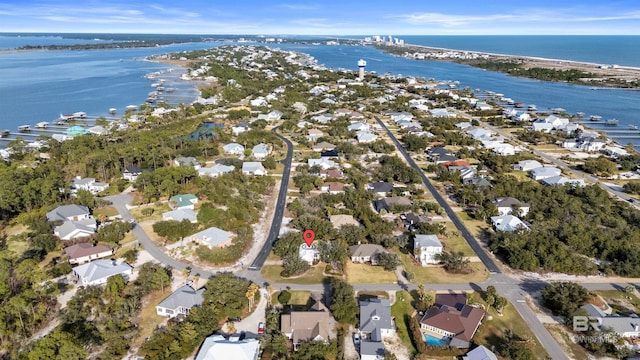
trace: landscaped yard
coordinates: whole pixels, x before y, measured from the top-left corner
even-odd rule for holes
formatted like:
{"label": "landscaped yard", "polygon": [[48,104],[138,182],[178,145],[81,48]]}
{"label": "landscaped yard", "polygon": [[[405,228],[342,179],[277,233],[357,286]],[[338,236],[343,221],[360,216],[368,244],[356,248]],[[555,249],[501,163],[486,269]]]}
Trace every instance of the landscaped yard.
{"label": "landscaped yard", "polygon": [[417,351],[412,342],[409,334],[408,325],[405,316],[411,316],[414,314],[415,310],[411,304],[412,298],[410,294],[406,291],[396,291],[396,301],[391,308],[391,314],[395,319],[396,327],[396,331],[404,346],[405,346],[409,349],[410,353],[415,354]]}
{"label": "landscaped yard", "polygon": [[596,291],[594,292],[602,297],[609,306],[613,308],[614,313],[623,314],[628,314],[631,312],[637,313],[640,312],[640,299],[634,294],[623,291],[617,290],[609,290],[605,291]]}
{"label": "landscaped yard", "polygon": [[410,254],[404,254],[400,251],[396,251],[398,254],[406,272],[410,272],[414,274],[413,283],[469,283],[467,282],[481,283],[487,280],[489,276],[489,273],[481,262],[470,262],[470,268],[474,271],[470,274],[452,274],[445,271],[442,267],[436,266],[423,267],[418,264]]}
{"label": "landscaped yard", "polygon": [[353,284],[358,283],[396,283],[397,279],[394,271],[385,271],[383,267],[379,266],[373,266],[365,264],[357,264],[347,261],[346,267],[347,279],[348,282]]}
{"label": "landscaped yard", "polygon": [[[528,339],[529,345],[537,359],[545,359],[547,355],[546,351],[540,344],[535,336],[510,302],[504,309],[502,316],[498,316],[498,313],[492,308],[489,309],[488,314],[492,319],[485,318],[482,323],[473,339],[476,342],[484,345],[490,349],[498,344],[497,340],[505,335],[506,329],[510,330],[521,338]],[[473,293],[468,296],[468,304],[480,303],[486,307],[486,303],[481,297],[479,293]]]}
{"label": "landscaped yard", "polygon": [[446,250],[452,250],[457,252],[459,251],[463,252],[465,256],[471,257],[472,256],[477,256],[473,250],[466,241],[461,235],[453,223],[447,221],[446,226],[448,234],[454,234],[456,235],[451,235],[445,238],[442,242]]}
{"label": "landscaped yard", "polygon": [[[289,300],[288,305],[301,306],[305,306],[308,304],[311,293],[310,291],[302,290],[290,290],[291,295],[291,299]],[[279,291],[272,294],[272,304],[279,304],[278,297],[281,292]]]}
{"label": "landscaped yard", "polygon": [[316,284],[321,283],[324,277],[323,272],[325,265],[324,263],[318,263],[303,274],[295,277],[285,278],[280,275],[283,270],[283,267],[279,265],[266,265],[262,267],[261,274],[266,281],[271,282],[301,284]]}
{"label": "landscaped yard", "polygon": [[469,216],[466,212],[462,211],[460,212],[456,212],[456,214],[469,230],[474,237],[478,238],[482,236],[484,229],[489,228],[489,226],[486,222],[479,220],[474,219]]}

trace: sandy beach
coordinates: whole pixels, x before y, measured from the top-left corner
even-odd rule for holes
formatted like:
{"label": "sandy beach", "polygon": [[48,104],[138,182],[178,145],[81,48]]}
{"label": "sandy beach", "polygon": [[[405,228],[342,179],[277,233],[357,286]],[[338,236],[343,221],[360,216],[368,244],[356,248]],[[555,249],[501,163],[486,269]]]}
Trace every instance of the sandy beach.
{"label": "sandy beach", "polygon": [[558,59],[512,55],[482,52],[442,48],[422,46],[422,45],[405,44],[401,47],[392,46],[398,50],[402,50],[408,54],[404,55],[408,57],[419,58],[424,57],[424,59],[456,62],[463,63],[471,63],[464,57],[469,57],[487,61],[509,61],[519,63],[525,68],[541,68],[559,70],[578,70],[598,76],[590,79],[585,79],[585,82],[591,81],[595,82],[604,79],[613,79],[626,82],[640,81],[640,68],[624,66],[620,66],[613,64],[601,64]]}

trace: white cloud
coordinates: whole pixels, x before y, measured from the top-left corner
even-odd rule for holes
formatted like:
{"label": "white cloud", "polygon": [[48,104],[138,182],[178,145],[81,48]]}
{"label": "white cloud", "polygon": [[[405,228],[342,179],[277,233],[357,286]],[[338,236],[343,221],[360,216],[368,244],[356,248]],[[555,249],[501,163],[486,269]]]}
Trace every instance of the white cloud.
{"label": "white cloud", "polygon": [[277,5],[278,8],[281,8],[296,11],[309,11],[321,9],[319,8],[321,7],[317,4],[301,4],[303,3],[297,4],[284,3],[282,4]]}

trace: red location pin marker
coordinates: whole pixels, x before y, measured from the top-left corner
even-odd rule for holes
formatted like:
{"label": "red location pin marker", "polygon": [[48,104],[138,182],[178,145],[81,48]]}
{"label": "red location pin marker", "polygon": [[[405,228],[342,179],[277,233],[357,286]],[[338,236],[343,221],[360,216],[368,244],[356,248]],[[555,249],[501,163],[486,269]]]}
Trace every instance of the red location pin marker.
{"label": "red location pin marker", "polygon": [[310,247],[312,244],[315,238],[315,233],[313,230],[309,229],[303,232],[303,236],[304,240],[308,247]]}

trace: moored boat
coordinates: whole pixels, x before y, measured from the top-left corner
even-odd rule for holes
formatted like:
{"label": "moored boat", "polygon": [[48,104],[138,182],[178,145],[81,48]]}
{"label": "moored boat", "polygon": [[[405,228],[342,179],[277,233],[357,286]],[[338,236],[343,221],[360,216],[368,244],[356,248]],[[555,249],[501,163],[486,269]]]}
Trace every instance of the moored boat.
{"label": "moored boat", "polygon": [[110,108],[109,111],[110,114],[115,114],[117,110],[116,108]]}
{"label": "moored boat", "polygon": [[49,124],[48,122],[41,122],[37,123],[35,127],[38,128],[46,128],[50,125]]}
{"label": "moored boat", "polygon": [[10,133],[11,132],[7,129],[3,129],[1,130],[0,131],[0,138],[8,136]]}
{"label": "moored boat", "polygon": [[529,111],[537,111],[537,109],[536,105],[532,104],[530,104],[530,106],[529,104],[527,108],[528,110]]}
{"label": "moored boat", "polygon": [[613,118],[614,119],[607,119],[605,123],[607,125],[613,126],[618,125],[619,121],[617,119]]}
{"label": "moored boat", "polygon": [[30,125],[20,125],[22,126],[18,126],[18,131],[21,132],[27,132],[31,131],[31,129]]}
{"label": "moored boat", "polygon": [[599,121],[603,118],[601,116],[597,115],[591,115],[590,117],[590,121]]}
{"label": "moored boat", "polygon": [[629,125],[629,128],[633,130],[638,130],[638,126],[636,125]]}
{"label": "moored boat", "polygon": [[128,110],[136,110],[137,108],[137,106],[135,105],[129,105],[125,108]]}
{"label": "moored boat", "polygon": [[522,108],[524,107],[524,103],[522,102],[515,102],[515,104],[514,104],[516,108]]}

